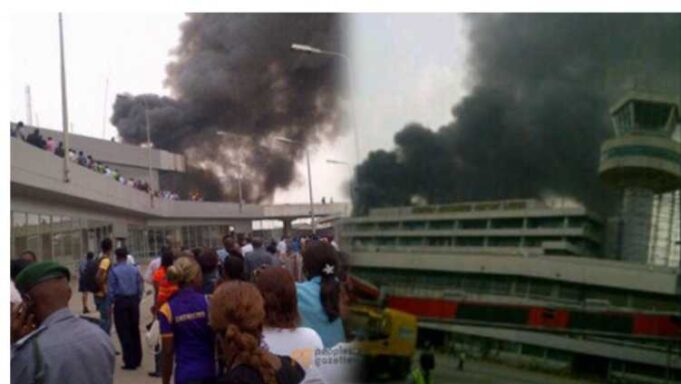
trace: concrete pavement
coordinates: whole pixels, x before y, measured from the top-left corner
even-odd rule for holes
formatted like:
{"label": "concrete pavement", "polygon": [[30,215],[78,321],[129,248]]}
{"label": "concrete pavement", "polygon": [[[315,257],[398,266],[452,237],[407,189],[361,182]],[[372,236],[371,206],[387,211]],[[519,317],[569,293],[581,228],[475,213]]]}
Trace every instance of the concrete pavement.
{"label": "concrete pavement", "polygon": [[[147,373],[154,369],[154,363],[153,354],[147,346],[144,340],[145,325],[151,321],[152,316],[149,310],[153,302],[153,293],[145,294],[142,300],[140,307],[140,330],[142,333],[142,340],[143,358],[142,365],[135,371],[124,370],[120,369],[123,365],[122,358],[120,354],[116,356],[116,365],[115,370],[114,383],[137,384],[160,384],[162,379],[149,377]],[[73,293],[69,305],[70,309],[77,315],[82,315],[82,297],[77,288],[77,279],[73,278],[71,284]],[[115,326],[112,325],[111,335],[115,350],[121,352],[119,340],[115,330]],[[91,311],[95,310],[94,301],[90,293],[88,306]],[[94,318],[99,318],[99,313],[95,311],[86,315]],[[146,292],[153,292],[153,288],[147,284],[146,287]],[[143,272],[146,266],[142,267]]]}
{"label": "concrete pavement", "polygon": [[[438,354],[436,357],[436,368],[433,373],[433,383],[438,384],[453,384],[457,383],[470,384],[580,384],[594,384],[600,382],[566,377],[539,372],[531,371],[495,363],[477,360],[466,360],[463,372],[457,369],[458,360],[452,357]],[[392,381],[389,383],[405,383],[406,379],[403,381]],[[417,359],[413,363],[418,364]]]}

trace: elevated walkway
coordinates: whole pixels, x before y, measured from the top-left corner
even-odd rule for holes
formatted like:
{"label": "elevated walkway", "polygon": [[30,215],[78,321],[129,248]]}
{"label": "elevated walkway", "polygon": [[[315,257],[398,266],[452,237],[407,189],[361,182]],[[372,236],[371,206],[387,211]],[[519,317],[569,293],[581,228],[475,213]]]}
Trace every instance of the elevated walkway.
{"label": "elevated walkway", "polygon": [[[147,193],[119,183],[107,176],[98,173],[74,163],[70,163],[70,182],[63,181],[63,159],[43,150],[34,147],[16,138],[11,138],[11,191],[12,201],[22,200],[30,204],[31,202],[57,204],[79,210],[103,212],[134,217],[140,219],[237,219],[260,220],[293,220],[310,216],[310,204],[261,205],[226,202],[204,202],[151,199]],[[348,203],[315,204],[315,217],[339,216],[347,216],[350,211]],[[123,145],[110,143],[119,146]]]}

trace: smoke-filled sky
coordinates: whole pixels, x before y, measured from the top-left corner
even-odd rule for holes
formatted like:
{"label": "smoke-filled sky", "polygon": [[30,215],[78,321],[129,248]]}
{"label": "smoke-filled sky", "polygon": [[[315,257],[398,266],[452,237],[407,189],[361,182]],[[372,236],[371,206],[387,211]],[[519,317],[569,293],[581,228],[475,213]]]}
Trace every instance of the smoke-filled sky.
{"label": "smoke-filled sky", "polygon": [[408,204],[416,195],[431,203],[506,198],[538,197],[549,195],[573,198],[600,212],[610,212],[616,199],[597,178],[600,144],[613,133],[608,114],[609,104],[626,89],[660,90],[677,98],[681,90],[681,15],[569,15],[479,15],[467,17],[470,27],[469,80],[473,88],[459,103],[452,103],[452,122],[441,126],[423,125],[417,118],[394,136],[395,150],[372,152],[359,169],[359,211],[371,206]]}
{"label": "smoke-filled sky", "polygon": [[[451,104],[457,101],[464,92],[462,81],[465,74],[466,40],[463,32],[464,26],[459,15],[355,14],[350,16],[350,25],[348,29],[350,62],[356,81],[352,93],[356,100],[352,107],[357,111],[362,156],[378,148],[391,149],[392,135],[401,129],[404,122],[414,120],[426,122],[433,125],[447,121]],[[176,96],[166,84],[168,63],[177,61],[171,50],[179,46],[181,35],[180,25],[189,18],[182,14],[75,14],[65,13],[67,67],[71,122],[76,133],[96,137],[110,138],[117,135],[117,129],[109,123],[116,94]],[[60,129],[60,123],[57,23],[55,14],[14,14],[11,18],[10,34],[11,101],[10,118],[26,121],[24,90],[26,84],[31,84],[33,97],[33,120],[43,126]],[[311,147],[313,182],[316,200],[332,197],[337,201],[348,199],[344,188],[352,173],[349,166],[329,164],[325,160],[332,159],[353,163],[355,159],[352,132],[345,131],[335,140],[322,142]],[[303,202],[307,200],[306,171],[304,161],[298,160],[295,169],[296,179],[288,189],[278,189],[274,194],[274,202]],[[235,184],[233,168],[222,180],[231,191]],[[286,146],[277,144],[277,150],[285,150]],[[105,106],[105,93],[108,78],[108,89]]]}
{"label": "smoke-filled sky", "polygon": [[[263,24],[246,17],[224,27],[221,23],[196,23],[184,14],[65,14],[70,113],[75,133],[108,138],[118,134],[110,122],[116,95],[159,95],[147,99],[153,108],[150,118],[181,125],[179,130],[154,130],[156,146],[185,151],[197,167],[220,165],[218,176],[233,200],[236,153],[223,153],[217,144],[231,144],[230,139],[208,140],[218,130],[250,134],[253,142],[236,143],[250,168],[245,178],[252,198],[273,197],[275,202],[304,202],[307,198],[305,167],[301,152],[266,138],[270,135],[293,136],[311,141],[312,169],[316,201],[323,196],[344,199],[343,188],[350,177],[350,167],[325,163],[327,159],[355,162],[352,132],[337,124],[337,108],[320,108],[321,113],[298,120],[295,108],[310,106],[310,96],[326,107],[342,99],[340,107],[354,111],[359,132],[361,158],[372,157],[361,169],[359,186],[363,205],[404,204],[417,194],[433,202],[504,197],[527,197],[549,194],[573,196],[593,206],[608,208],[609,196],[596,177],[599,143],[611,134],[606,108],[620,86],[649,82],[629,75],[648,70],[657,86],[678,84],[669,74],[679,72],[679,15],[502,15],[462,16],[454,14],[357,14],[349,16],[347,49],[353,81],[349,100],[324,75],[304,77],[313,82],[296,82],[296,67],[322,74],[344,70],[342,60],[313,60],[273,48],[279,39],[305,37],[324,43],[323,18],[292,26],[292,35],[278,34],[276,19]],[[54,14],[18,14],[11,17],[11,118],[25,121],[24,85],[32,86],[34,121],[51,128],[60,128],[57,22]],[[259,166],[284,166],[269,180]],[[244,52],[245,40],[269,49]],[[200,134],[195,140],[178,134],[188,127]],[[125,137],[134,142],[144,138],[134,128]],[[193,115],[198,107],[209,111],[207,120]],[[225,70],[202,70],[207,63],[218,63]],[[172,115],[180,105],[190,111],[181,118]],[[201,148],[215,151],[214,157],[200,156]],[[286,93],[292,91],[305,97],[292,101]],[[271,147],[263,153],[253,147],[254,143]],[[133,120],[143,118],[138,104]],[[108,97],[105,105],[105,85],[108,78]],[[334,37],[328,44],[342,45]],[[226,33],[237,42],[224,39]],[[192,87],[201,84],[201,93]],[[312,126],[325,130],[321,135]]]}
{"label": "smoke-filled sky", "polygon": [[[155,147],[186,154],[191,165],[214,172],[217,176],[231,173],[237,178],[240,169],[246,181],[245,197],[247,201],[271,200],[275,190],[288,187],[295,179],[295,162],[303,157],[306,147],[336,139],[342,131],[342,62],[318,55],[306,55],[290,50],[291,42],[302,42],[336,52],[343,52],[342,16],[330,14],[191,14],[181,27],[180,44],[173,51],[174,60],[168,64],[165,83],[170,91],[170,97],[149,94],[139,95],[117,94],[111,121],[125,142],[140,144],[146,142],[145,109],[148,113],[152,141]],[[219,198],[219,192],[207,189],[218,184],[205,182],[194,186],[205,195],[212,194]],[[284,137],[300,144],[283,144],[275,139]],[[230,194],[237,197],[238,193],[235,187]]]}

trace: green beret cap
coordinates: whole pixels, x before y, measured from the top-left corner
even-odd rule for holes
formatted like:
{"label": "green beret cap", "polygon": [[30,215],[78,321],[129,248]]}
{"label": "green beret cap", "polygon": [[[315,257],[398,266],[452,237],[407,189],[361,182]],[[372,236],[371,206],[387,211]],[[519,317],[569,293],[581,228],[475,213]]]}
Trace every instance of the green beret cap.
{"label": "green beret cap", "polygon": [[70,272],[68,268],[54,261],[43,261],[39,262],[35,262],[30,264],[19,273],[15,279],[15,285],[20,292],[25,293],[38,283],[51,279],[61,277],[65,277],[70,281]]}

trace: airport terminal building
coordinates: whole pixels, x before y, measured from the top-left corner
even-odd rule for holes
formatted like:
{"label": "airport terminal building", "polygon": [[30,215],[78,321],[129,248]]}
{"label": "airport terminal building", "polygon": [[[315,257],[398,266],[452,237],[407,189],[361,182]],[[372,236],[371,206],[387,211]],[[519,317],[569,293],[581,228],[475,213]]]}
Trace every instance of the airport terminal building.
{"label": "airport terminal building", "polygon": [[338,229],[341,247],[352,255],[352,273],[379,286],[386,305],[419,316],[419,338],[441,349],[465,350],[470,356],[482,357],[558,371],[576,371],[614,380],[621,379],[655,382],[654,377],[681,381],[681,280],[678,267],[657,266],[618,260],[605,251],[606,226],[604,219],[583,207],[562,201],[543,201],[531,199],[471,202],[432,206],[380,208],[371,210],[367,216],[342,219]]}

